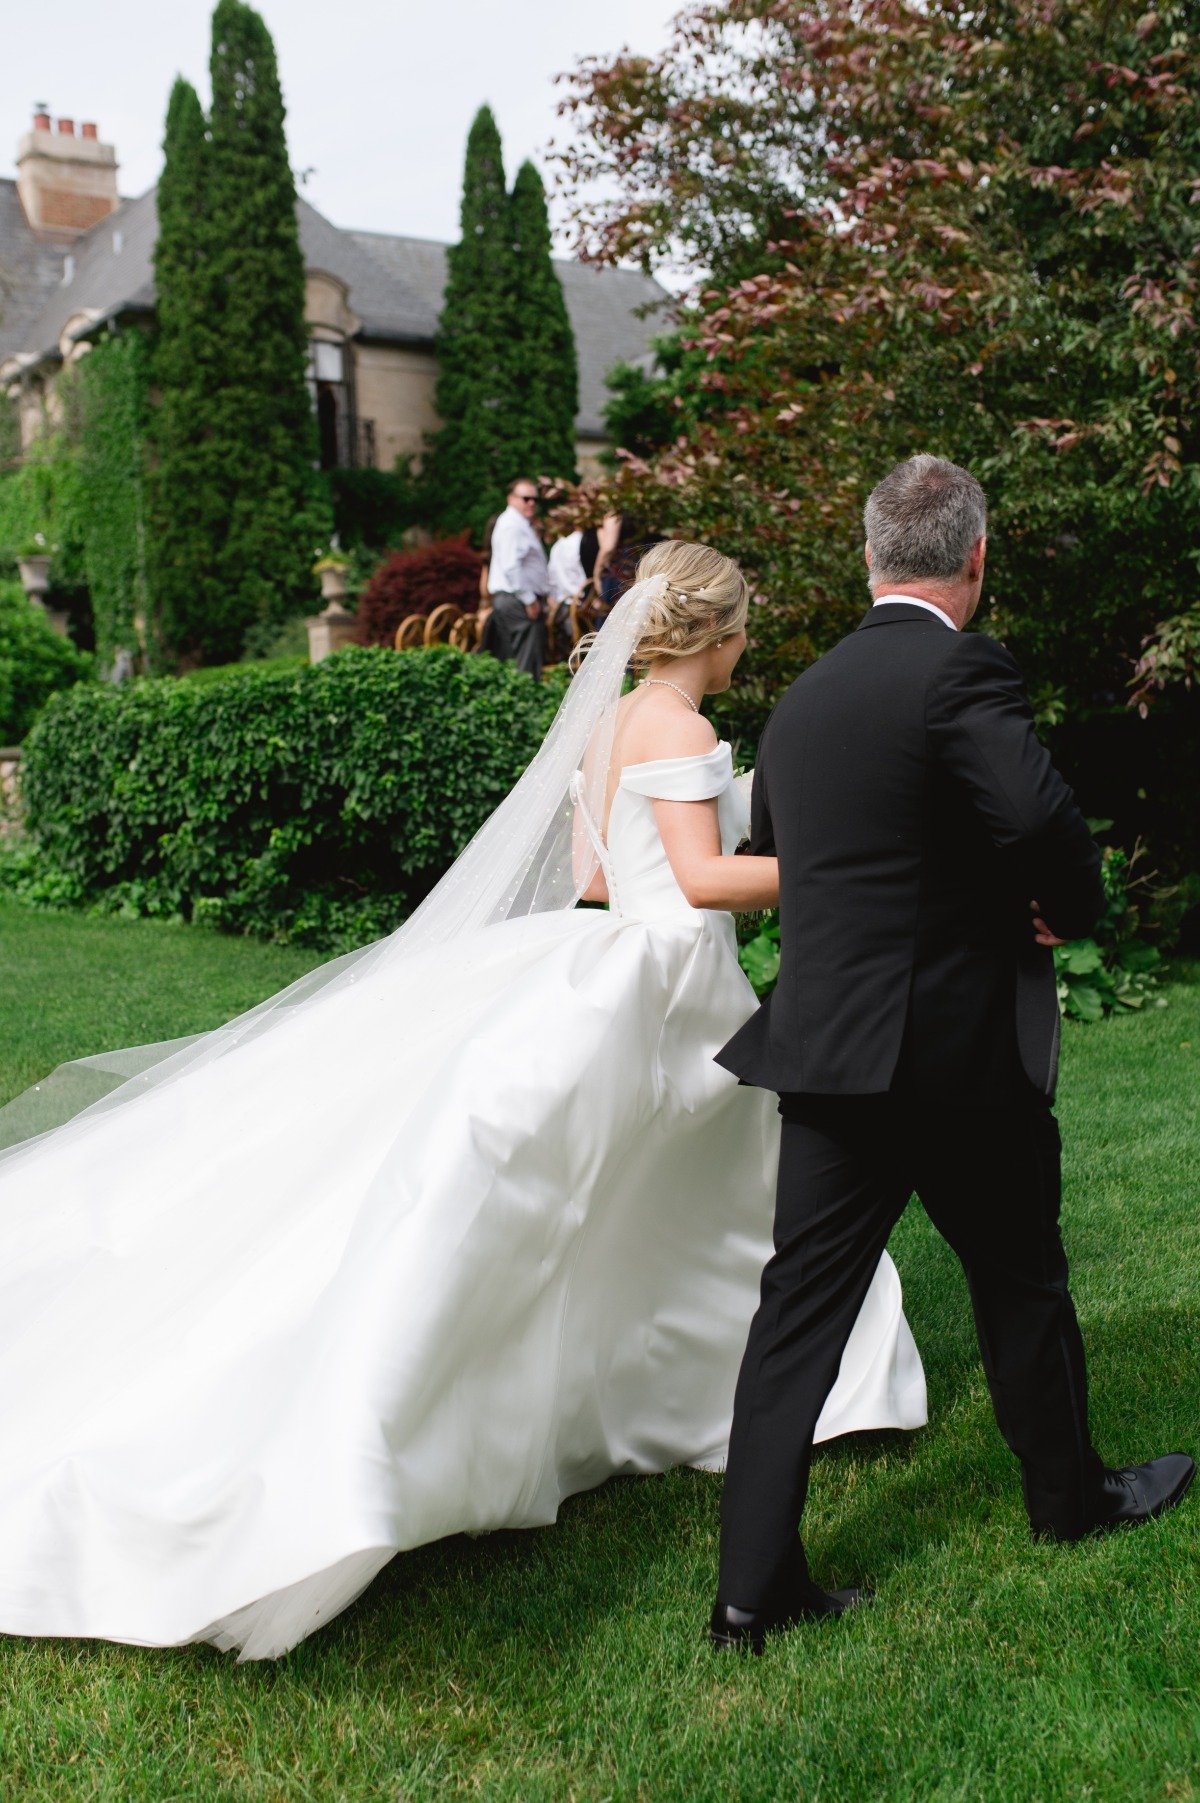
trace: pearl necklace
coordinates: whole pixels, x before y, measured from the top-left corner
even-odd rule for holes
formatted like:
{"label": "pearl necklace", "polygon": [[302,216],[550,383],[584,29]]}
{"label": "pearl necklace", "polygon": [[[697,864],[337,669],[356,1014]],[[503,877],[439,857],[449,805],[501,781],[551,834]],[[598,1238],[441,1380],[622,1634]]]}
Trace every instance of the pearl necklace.
{"label": "pearl necklace", "polygon": [[666,686],[682,697],[693,711],[698,712],[698,703],[681,687],[666,679],[658,679],[646,677],[642,681],[644,686]]}

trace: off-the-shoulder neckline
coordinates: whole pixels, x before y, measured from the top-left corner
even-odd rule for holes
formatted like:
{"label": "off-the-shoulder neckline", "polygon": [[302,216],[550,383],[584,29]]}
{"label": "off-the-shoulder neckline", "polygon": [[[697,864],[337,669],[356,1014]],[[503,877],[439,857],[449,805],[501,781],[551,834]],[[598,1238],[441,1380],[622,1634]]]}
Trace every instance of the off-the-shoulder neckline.
{"label": "off-the-shoulder neckline", "polygon": [[628,771],[682,763],[691,763],[709,760],[722,752],[731,754],[732,748],[730,742],[722,739],[711,750],[704,753],[686,754],[678,756],[631,762],[621,766],[621,777]]}

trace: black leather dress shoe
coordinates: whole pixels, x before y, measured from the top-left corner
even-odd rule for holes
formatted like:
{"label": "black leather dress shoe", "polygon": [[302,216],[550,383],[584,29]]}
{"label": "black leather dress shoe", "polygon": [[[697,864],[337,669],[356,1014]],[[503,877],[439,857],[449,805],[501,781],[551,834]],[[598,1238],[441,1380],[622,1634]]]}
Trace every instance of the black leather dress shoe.
{"label": "black leather dress shoe", "polygon": [[1188,1455],[1172,1453],[1133,1467],[1106,1470],[1101,1481],[1101,1493],[1093,1532],[1102,1532],[1124,1525],[1135,1525],[1156,1518],[1180,1502],[1195,1478],[1196,1464]]}
{"label": "black leather dress shoe", "polygon": [[1196,1464],[1187,1454],[1171,1453],[1133,1467],[1110,1469],[1102,1471],[1098,1495],[1085,1526],[1068,1529],[1051,1521],[1033,1521],[1034,1538],[1064,1541],[1076,1541],[1125,1526],[1139,1525],[1156,1518],[1179,1503],[1195,1478]]}
{"label": "black leather dress shoe", "polygon": [[801,1593],[793,1595],[784,1607],[750,1612],[718,1600],[713,1609],[709,1627],[710,1642],[715,1649],[761,1655],[767,1634],[785,1631],[803,1621],[839,1615],[870,1600],[871,1593],[863,1588],[848,1588],[828,1593],[809,1583]]}

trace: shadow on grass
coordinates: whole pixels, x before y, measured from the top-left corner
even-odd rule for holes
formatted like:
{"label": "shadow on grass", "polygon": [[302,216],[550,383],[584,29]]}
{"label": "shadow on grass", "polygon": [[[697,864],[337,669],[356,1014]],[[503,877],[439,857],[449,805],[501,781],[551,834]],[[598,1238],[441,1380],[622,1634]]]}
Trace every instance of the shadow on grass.
{"label": "shadow on grass", "polygon": [[[684,1471],[651,1478],[618,1479],[566,1501],[553,1528],[449,1539],[396,1556],[355,1605],[279,1662],[242,1666],[206,1647],[150,1654],[92,1645],[69,1648],[71,1663],[140,1673],[165,1661],[188,1689],[214,1682],[227,1698],[261,1699],[286,1712],[299,1694],[324,1710],[405,1695],[409,1709],[454,1712],[460,1690],[497,1730],[520,1738],[542,1709],[540,1694],[592,1670],[615,1681],[633,1656],[677,1677],[704,1658],[703,1629],[715,1581],[720,1478]],[[952,1357],[938,1361],[942,1382],[927,1429],[846,1435],[817,1449],[806,1529],[817,1580],[830,1584],[864,1580],[919,1608],[953,1576],[982,1599],[1020,1573],[1041,1568],[1026,1534],[1017,1466],[1000,1438],[977,1363],[968,1313]],[[1194,1307],[1111,1313],[1087,1324],[1102,1401],[1096,1435],[1108,1457],[1128,1459],[1197,1446],[1200,1343]],[[1049,1582],[1067,1584],[1070,1566],[1051,1562]]]}
{"label": "shadow on grass", "polygon": [[[335,1695],[370,1674],[427,1688],[434,1670],[471,1690],[484,1686],[502,1706],[515,1651],[549,1685],[558,1669],[575,1667],[600,1645],[622,1636],[628,1623],[673,1637],[673,1657],[685,1665],[704,1649],[703,1632],[715,1582],[720,1480],[710,1474],[681,1470],[662,1477],[617,1479],[565,1502],[556,1525],[548,1529],[454,1538],[397,1556],[353,1608],[287,1658],[289,1666],[315,1694]],[[858,1521],[822,1538],[822,1560],[860,1557],[865,1528],[874,1580],[919,1552],[928,1536],[920,1507],[920,1432],[847,1435],[821,1449],[816,1466],[835,1475],[853,1469],[862,1492]]]}

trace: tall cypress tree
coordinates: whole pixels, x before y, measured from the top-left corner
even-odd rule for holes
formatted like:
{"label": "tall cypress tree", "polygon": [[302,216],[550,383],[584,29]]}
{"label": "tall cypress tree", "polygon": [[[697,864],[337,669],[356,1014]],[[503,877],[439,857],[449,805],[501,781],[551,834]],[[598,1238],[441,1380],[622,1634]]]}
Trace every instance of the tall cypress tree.
{"label": "tall cypress tree", "polygon": [[239,656],[249,628],[310,604],[312,552],[331,530],[326,493],[317,471],[315,426],[305,374],[308,348],[304,309],[304,272],[284,130],[284,109],[271,38],[260,16],[241,0],[218,0],[212,27],[212,111],[207,127],[195,90],[178,80],[171,94],[158,196],[159,232],[155,255],[158,335],[153,368],[161,399],[152,424],[150,583],[157,661],[216,661]]}
{"label": "tall cypress tree", "polygon": [[82,429],[76,509],[82,538],[83,560],[91,602],[97,652],[107,665],[121,649],[132,654],[141,647],[140,628],[150,637],[146,611],[146,437],[149,408],[149,375],[146,337],[134,329],[103,338],[79,366]]}
{"label": "tall cypress tree", "polygon": [[447,253],[448,273],[437,339],[438,373],[435,402],[442,424],[429,443],[424,473],[431,512],[445,527],[477,526],[502,504],[507,483],[517,473],[520,443],[514,355],[508,299],[512,290],[512,253],[509,209],[499,132],[489,107],[478,111],[468,136],[462,193],[460,242]]}
{"label": "tall cypress tree", "polygon": [[223,533],[222,491],[212,480],[210,401],[216,378],[218,339],[210,292],[205,119],[196,91],[180,77],[172,89],[167,113],[162,174],[157,189],[158,235],[154,254],[158,332],[153,355],[153,376],[161,398],[150,419],[151,463],[148,486],[150,524],[147,546],[148,589],[147,652],[156,668],[180,655],[204,653],[207,623],[219,617],[227,603],[213,570],[213,549]]}
{"label": "tall cypress tree", "polygon": [[578,369],[575,343],[562,288],[553,266],[550,227],[543,183],[533,163],[525,160],[517,173],[510,202],[510,226],[513,256],[513,277],[511,293],[512,345],[516,360],[517,465],[527,471],[575,480],[575,421],[578,404]]}
{"label": "tall cypress tree", "polygon": [[306,378],[305,278],[295,213],[295,194],[284,132],[285,113],[272,40],[262,17],[242,0],[219,0],[213,15],[211,64],[212,99],[206,161],[212,301],[220,336],[221,378],[209,402],[214,458],[211,474],[225,501],[224,533],[216,554],[216,575],[227,600],[218,633],[215,620],[210,649],[235,655],[250,624],[281,618],[310,601],[313,550],[331,531],[327,496],[316,466],[316,429]]}

